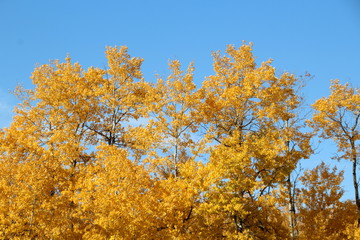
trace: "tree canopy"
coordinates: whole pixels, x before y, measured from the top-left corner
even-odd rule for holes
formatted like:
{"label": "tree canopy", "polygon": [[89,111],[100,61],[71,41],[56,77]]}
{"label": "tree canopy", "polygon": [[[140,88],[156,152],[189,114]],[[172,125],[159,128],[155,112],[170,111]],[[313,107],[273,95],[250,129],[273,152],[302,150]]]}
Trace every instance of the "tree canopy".
{"label": "tree canopy", "polygon": [[[195,64],[191,63],[184,70],[179,60],[169,61],[169,76],[156,76],[157,81],[145,81],[141,72],[142,58],[130,56],[127,47],[108,47],[105,53],[109,65],[103,69],[95,67],[84,68],[67,57],[64,62],[56,60],[36,68],[32,74],[33,90],[18,87],[15,91],[22,102],[14,109],[15,115],[10,126],[1,130],[0,157],[0,238],[5,239],[355,239],[359,235],[360,203],[356,176],[360,135],[360,91],[338,81],[331,82],[331,95],[314,103],[314,118],[305,120],[301,111],[303,100],[298,90],[302,83],[301,79],[286,71],[278,76],[271,60],[257,64],[250,44],[244,44],[238,48],[229,44],[224,55],[219,52],[213,53],[214,73],[197,86],[194,78]],[[323,163],[299,177],[295,171],[300,160],[309,158],[313,152],[310,140],[319,131],[322,137],[335,139],[343,158],[353,162],[354,187],[356,192],[355,201],[341,201],[344,190],[340,187],[344,173]],[[313,127],[314,131],[307,130],[306,125]]]}

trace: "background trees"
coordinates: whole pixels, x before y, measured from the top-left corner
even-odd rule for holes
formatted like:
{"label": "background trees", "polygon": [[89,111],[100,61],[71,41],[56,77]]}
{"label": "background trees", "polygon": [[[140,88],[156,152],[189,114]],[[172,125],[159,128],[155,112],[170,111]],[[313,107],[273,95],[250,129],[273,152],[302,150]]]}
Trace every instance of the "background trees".
{"label": "background trees", "polygon": [[320,136],[326,139],[331,139],[335,141],[337,145],[339,154],[341,154],[337,159],[345,159],[352,162],[352,170],[353,182],[355,193],[355,200],[358,210],[358,224],[360,227],[360,205],[358,171],[358,158],[360,146],[359,142],[360,140],[360,89],[351,88],[348,84],[340,84],[338,80],[331,81],[331,93],[329,97],[317,100],[313,106],[315,113],[311,122],[311,126],[313,126],[315,130],[321,132]]}
{"label": "background trees", "polygon": [[[278,76],[270,60],[256,66],[251,45],[244,44],[239,48],[228,46],[225,56],[214,52],[214,75],[207,77],[199,89],[194,82],[194,65],[190,64],[184,72],[178,60],[169,61],[170,75],[165,79],[159,76],[157,83],[145,82],[141,70],[142,59],[130,56],[126,47],[107,48],[108,67],[83,69],[79,63],[73,63],[68,56],[63,63],[57,60],[35,68],[32,77],[35,88],[31,90],[16,89],[23,102],[14,110],[16,114],[10,127],[1,131],[0,160],[0,236],[4,239],[220,239],[282,239],[311,238],[314,231],[319,233],[315,236],[351,237],[354,227],[354,204],[340,201],[342,174],[323,165],[305,173],[301,178],[304,187],[297,189],[289,180],[300,159],[308,158],[312,152],[310,141],[312,134],[302,131],[303,122],[299,116],[299,108],[302,100],[297,91],[299,80],[288,72]],[[317,110],[311,123],[315,129],[322,130],[323,137],[335,137],[344,158],[351,159],[356,167],[359,135],[359,93],[347,86],[334,81],[329,99],[320,100],[313,106]],[[341,220],[343,224],[335,228],[333,223]],[[299,203],[293,198],[298,193]]]}
{"label": "background trees", "polygon": [[330,169],[330,167],[323,162],[322,163],[314,168],[315,169],[305,171],[300,180],[303,186],[300,190],[299,197],[299,225],[300,239],[346,239],[344,232],[348,223],[355,222],[357,214],[356,205],[350,201],[341,202],[341,198],[344,192],[344,191],[341,187],[344,171],[338,172],[337,168]]}

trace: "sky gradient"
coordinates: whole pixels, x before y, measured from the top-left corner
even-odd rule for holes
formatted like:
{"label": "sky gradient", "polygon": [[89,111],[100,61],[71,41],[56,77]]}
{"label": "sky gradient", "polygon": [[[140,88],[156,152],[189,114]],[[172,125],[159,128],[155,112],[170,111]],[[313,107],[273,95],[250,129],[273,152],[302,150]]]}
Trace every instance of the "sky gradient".
{"label": "sky gradient", "polygon": [[[15,0],[0,0],[0,27],[1,31],[0,44],[0,108],[1,114],[0,127],[8,126],[11,121],[12,109],[19,102],[10,93],[19,83],[28,88],[33,87],[29,78],[36,65],[48,63],[50,59],[64,60],[67,54],[86,68],[90,66],[104,67],[106,63],[104,52],[106,46],[128,46],[130,55],[144,58],[143,71],[145,80],[153,82],[156,73],[165,76],[168,72],[168,59],[179,59],[184,67],[194,60],[196,83],[200,86],[205,77],[213,74],[211,51],[223,51],[229,43],[239,47],[243,41],[252,42],[255,55],[258,63],[271,58],[280,75],[284,70],[299,76],[309,72],[313,77],[304,89],[307,105],[329,94],[329,80],[338,78],[342,83],[349,82],[355,87],[360,87],[360,0],[307,0],[299,1],[277,0],[248,1],[238,0],[173,0],[103,1],[79,0],[75,1]],[[315,166],[322,160],[337,165],[339,169],[345,169],[346,178],[343,185],[346,190],[345,198],[353,199],[353,195],[350,165],[343,162],[337,163],[329,158],[336,152],[336,145],[326,142],[321,144],[317,143],[316,154],[309,160],[302,161],[305,168]]]}

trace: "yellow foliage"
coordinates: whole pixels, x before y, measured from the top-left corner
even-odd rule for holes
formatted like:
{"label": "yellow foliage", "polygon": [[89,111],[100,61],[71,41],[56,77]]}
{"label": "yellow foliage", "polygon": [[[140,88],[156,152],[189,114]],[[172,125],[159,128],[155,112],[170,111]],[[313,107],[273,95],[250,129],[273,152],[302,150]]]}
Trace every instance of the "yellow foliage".
{"label": "yellow foliage", "polygon": [[[186,70],[182,70],[180,60],[169,61],[170,72],[167,78],[157,77],[157,83],[145,82],[141,70],[143,59],[130,56],[127,47],[108,47],[105,53],[109,65],[104,69],[92,67],[84,69],[68,57],[62,62],[55,60],[35,68],[31,78],[35,87],[31,91],[18,87],[15,92],[23,102],[16,107],[12,125],[0,131],[0,239],[7,239],[252,239],[289,239],[288,213],[282,208],[287,201],[284,191],[288,179],[300,159],[308,158],[311,153],[310,139],[312,134],[303,132],[298,110],[302,100],[297,93],[298,79],[288,72],[277,76],[271,60],[256,66],[251,44],[244,44],[239,48],[228,46],[225,57],[218,52],[213,54],[215,75],[207,77],[199,89],[194,82],[194,63],[190,64]],[[302,190],[305,197],[299,217],[300,237],[307,236],[313,229],[310,219],[319,227],[317,236],[356,239],[357,229],[354,224],[354,203],[340,201],[341,190],[337,187],[343,174],[328,171],[320,180],[315,178],[313,172],[305,174],[303,178],[317,189]],[[346,88],[336,85],[333,91],[347,96],[355,103],[359,98]],[[358,106],[342,98],[344,108],[358,111]],[[331,115],[339,111],[335,106],[328,106]],[[326,197],[319,211],[319,195]],[[338,220],[344,223],[339,227],[334,226]],[[330,187],[335,191],[325,195]],[[321,123],[321,117],[315,116]]]}
{"label": "yellow foliage", "polygon": [[352,174],[355,193],[355,201],[357,208],[358,225],[360,226],[360,201],[359,190],[358,167],[360,143],[360,89],[353,88],[347,84],[340,84],[338,80],[331,81],[330,89],[331,93],[329,97],[317,100],[313,106],[315,112],[313,118],[309,123],[315,130],[321,132],[320,136],[326,139],[332,139],[337,145],[340,155],[337,159],[345,159],[352,162]]}
{"label": "yellow foliage", "polygon": [[353,223],[356,219],[356,205],[350,201],[342,202],[340,200],[344,192],[340,185],[343,179],[344,171],[338,172],[335,166],[330,172],[330,168],[322,162],[322,163],[310,171],[306,171],[300,179],[304,187],[299,194],[299,218],[301,223],[299,226],[300,234],[299,239],[345,239],[344,231],[349,223]]}

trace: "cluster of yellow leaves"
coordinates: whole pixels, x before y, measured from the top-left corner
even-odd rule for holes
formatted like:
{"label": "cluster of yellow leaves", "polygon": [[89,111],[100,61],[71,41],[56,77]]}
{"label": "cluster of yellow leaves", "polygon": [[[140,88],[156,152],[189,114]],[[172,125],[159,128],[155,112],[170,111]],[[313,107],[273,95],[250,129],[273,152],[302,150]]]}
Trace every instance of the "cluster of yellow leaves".
{"label": "cluster of yellow leaves", "polygon": [[325,138],[332,138],[338,145],[338,149],[345,154],[342,158],[350,159],[352,155],[351,148],[352,150],[352,144],[360,140],[360,132],[359,128],[360,124],[360,89],[351,88],[348,84],[343,85],[339,83],[339,80],[333,80],[331,86],[331,96],[317,100],[313,106],[316,111],[311,124],[316,130],[321,131],[321,136]]}
{"label": "cluster of yellow leaves", "polygon": [[[130,56],[126,47],[107,47],[108,68],[104,69],[90,67],[87,71],[67,57],[64,63],[56,60],[36,68],[31,76],[35,87],[32,91],[19,88],[15,91],[23,101],[15,110],[15,115],[11,126],[1,131],[0,162],[0,238],[5,239],[241,239],[288,239],[290,235],[288,212],[283,206],[289,199],[278,193],[286,188],[291,173],[301,159],[308,158],[312,152],[310,144],[311,134],[302,132],[302,124],[297,113],[301,100],[296,91],[299,80],[287,72],[278,77],[269,60],[256,67],[251,44],[239,47],[229,46],[224,57],[214,52],[214,75],[208,77],[198,89],[194,82],[194,65],[190,64],[186,71],[182,70],[180,62],[175,60],[169,62],[170,75],[166,78],[157,76],[157,83],[144,82],[141,70],[143,59]],[[324,173],[317,185],[314,173],[328,171],[322,166],[304,175],[303,201],[298,207],[300,238],[315,231],[309,221],[316,221],[320,234],[337,234],[335,230],[328,230],[338,218],[344,220],[340,237],[351,237],[356,229],[353,224],[354,218],[342,216],[345,212],[349,217],[354,205],[340,202],[341,191],[338,187],[342,178],[342,174]],[[326,208],[320,210],[312,204],[320,202]],[[328,198],[327,186],[332,189]]]}
{"label": "cluster of yellow leaves", "polygon": [[330,168],[323,162],[313,169],[305,171],[304,175],[299,179],[304,187],[300,190],[299,197],[299,213],[300,223],[299,225],[300,239],[346,239],[347,234],[344,232],[349,225],[351,223],[355,222],[357,217],[355,204],[350,201],[342,202],[340,200],[344,192],[340,185],[343,179],[344,171],[338,172],[335,166],[330,172]]}
{"label": "cluster of yellow leaves", "polygon": [[349,84],[340,84],[338,80],[333,80],[330,87],[331,93],[329,97],[317,100],[313,106],[315,112],[313,118],[309,123],[315,130],[321,132],[321,137],[328,139],[332,139],[337,143],[338,151],[341,155],[337,158],[352,161],[352,173],[355,196],[355,201],[357,209],[357,218],[358,226],[360,226],[360,198],[359,189],[358,166],[360,147],[360,89],[350,87]]}

